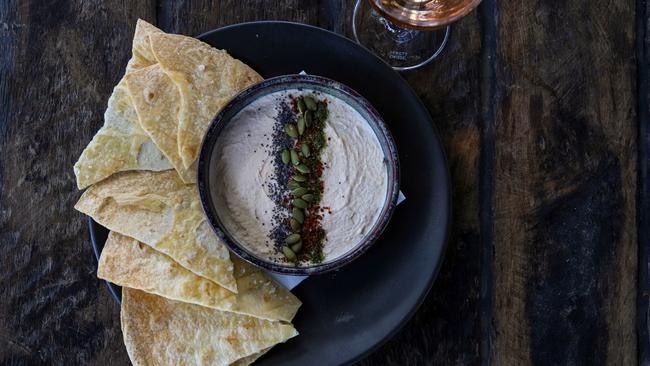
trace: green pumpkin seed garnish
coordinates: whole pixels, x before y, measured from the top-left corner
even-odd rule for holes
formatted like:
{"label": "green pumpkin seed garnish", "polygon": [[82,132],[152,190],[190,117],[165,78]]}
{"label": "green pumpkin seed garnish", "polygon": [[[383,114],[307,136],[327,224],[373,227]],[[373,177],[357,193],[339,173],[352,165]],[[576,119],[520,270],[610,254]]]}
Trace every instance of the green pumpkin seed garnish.
{"label": "green pumpkin seed garnish", "polygon": [[289,150],[286,150],[286,149],[282,151],[281,157],[282,161],[284,164],[288,164],[290,160],[290,154]]}
{"label": "green pumpkin seed garnish", "polygon": [[310,172],[310,169],[305,165],[303,164],[299,164],[301,165],[296,166],[296,169],[302,173],[304,173],[306,174]]}
{"label": "green pumpkin seed garnish", "polygon": [[297,101],[297,107],[299,112],[302,113],[307,109],[304,101],[302,98],[298,98]]}
{"label": "green pumpkin seed garnish", "polygon": [[293,196],[299,197],[304,195],[308,193],[309,192],[307,188],[301,187],[299,187],[294,189],[293,188],[292,193],[295,195]]}
{"label": "green pumpkin seed garnish", "polygon": [[302,241],[300,241],[292,245],[291,246],[292,251],[296,253],[300,252],[302,248]]}
{"label": "green pumpkin seed garnish", "polygon": [[294,199],[292,202],[292,204],[296,207],[304,209],[308,207],[308,203],[305,201],[301,199]]}
{"label": "green pumpkin seed garnish", "polygon": [[303,117],[299,117],[297,121],[297,128],[299,135],[302,135],[304,133],[305,129],[305,121]]}
{"label": "green pumpkin seed garnish", "polygon": [[320,121],[325,121],[327,118],[328,114],[327,107],[326,103],[319,101],[317,110],[314,114],[314,118],[315,118]]}
{"label": "green pumpkin seed garnish", "polygon": [[292,217],[301,224],[305,223],[304,222],[304,214],[302,210],[298,208],[293,208],[292,213]]}
{"label": "green pumpkin seed garnish", "polygon": [[310,152],[309,148],[307,144],[303,143],[301,146],[301,150],[302,154],[304,157],[308,157],[310,156]]}
{"label": "green pumpkin seed garnish", "polygon": [[303,99],[306,107],[311,111],[315,111],[317,108],[317,104],[315,100],[310,96],[304,96]]}
{"label": "green pumpkin seed garnish", "polygon": [[283,253],[288,260],[292,261],[296,261],[297,258],[295,252],[294,252],[287,246],[283,246],[282,249]]}
{"label": "green pumpkin seed garnish", "polygon": [[302,239],[301,238],[300,234],[294,233],[295,234],[290,234],[285,240],[286,243],[290,245],[298,242]]}
{"label": "green pumpkin seed garnish", "polygon": [[[318,100],[321,96],[316,93],[300,96],[293,99],[295,116],[295,120],[283,126],[287,134],[293,140],[285,140],[288,145],[286,150],[281,151],[281,159],[288,167],[283,169],[282,174],[290,173],[290,179],[282,184],[290,196],[283,196],[283,204],[291,213],[290,217],[284,221],[282,230],[288,231],[279,249],[284,253],[285,260],[296,265],[302,261],[314,263],[319,263],[324,260],[323,245],[325,238],[320,222],[321,216],[312,210],[319,208],[323,191],[322,180],[320,176],[321,164],[321,154],[327,143],[327,137],[324,130],[326,126],[328,112],[326,100]],[[295,169],[284,170],[291,167]]]}
{"label": "green pumpkin seed garnish", "polygon": [[302,230],[302,226],[296,219],[292,218],[290,220],[290,225],[293,232],[299,232]]}
{"label": "green pumpkin seed garnish", "polygon": [[285,126],[285,131],[289,136],[293,138],[297,138],[298,136],[298,132],[295,125],[291,123],[287,123]]}
{"label": "green pumpkin seed garnish", "polygon": [[300,163],[299,157],[297,152],[296,151],[292,149],[291,151],[290,149],[290,159],[293,165],[299,165]]}
{"label": "green pumpkin seed garnish", "polygon": [[293,180],[289,180],[288,184],[287,182],[287,187],[291,190],[293,190],[302,187],[301,184],[296,181]]}

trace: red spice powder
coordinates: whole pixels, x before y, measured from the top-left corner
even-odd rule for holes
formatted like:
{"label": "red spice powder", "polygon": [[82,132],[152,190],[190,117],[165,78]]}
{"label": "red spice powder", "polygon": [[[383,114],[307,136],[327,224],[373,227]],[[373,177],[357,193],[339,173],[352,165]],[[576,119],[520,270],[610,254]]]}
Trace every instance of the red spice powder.
{"label": "red spice powder", "polygon": [[306,215],[301,234],[304,248],[304,253],[309,253],[320,245],[325,236],[325,233],[320,224],[324,216],[318,214],[320,207],[313,207],[308,209],[307,210]]}

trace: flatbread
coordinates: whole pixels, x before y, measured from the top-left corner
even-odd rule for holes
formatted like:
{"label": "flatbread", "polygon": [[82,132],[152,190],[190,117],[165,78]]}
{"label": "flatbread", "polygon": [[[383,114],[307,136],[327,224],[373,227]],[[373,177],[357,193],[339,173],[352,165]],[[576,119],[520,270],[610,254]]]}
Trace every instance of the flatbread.
{"label": "flatbread", "polygon": [[106,241],[99,260],[97,276],[118,285],[138,289],[172,299],[214,308],[225,310],[231,309],[236,299],[236,294],[203,277],[199,276],[184,268],[167,256],[132,238],[111,231]]}
{"label": "flatbread", "polygon": [[162,70],[158,64],[153,65],[134,71],[126,75],[127,87],[139,119],[139,124],[171,163],[185,183],[191,183],[196,182],[195,165],[189,168],[184,167],[178,151],[177,135],[178,127],[178,116],[180,105],[180,95],[176,86],[173,82]]}
{"label": "flatbread", "polygon": [[269,321],[186,303],[178,302],[137,290],[124,287],[122,295],[121,322],[125,345],[132,363],[136,366],[171,365],[227,365],[260,352],[297,335],[295,328],[290,324]]}
{"label": "flatbread", "polygon": [[263,355],[270,350],[270,348],[254,354],[253,355],[242,358],[232,363],[230,366],[247,366],[251,364],[261,357]]}
{"label": "flatbread", "polygon": [[197,158],[202,139],[210,123],[218,111],[236,94],[247,87],[262,80],[261,76],[252,69],[240,61],[229,56],[226,51],[216,49],[196,39],[184,36],[161,33],[150,33],[149,37],[151,44],[151,50],[161,67],[176,84],[180,92],[181,98],[181,106],[179,115],[178,136],[178,150],[185,167],[189,168]]}
{"label": "flatbread", "polygon": [[[96,134],[82,153],[74,168],[78,188],[83,189],[120,171],[139,170],[159,171],[172,169],[172,165],[141,127],[127,87],[126,81],[122,78],[115,88],[109,99],[107,108],[104,115],[104,125]],[[132,49],[133,55],[127,66],[126,73],[154,64],[156,61],[150,49],[149,34],[163,32],[152,25],[142,20],[138,20],[134,36]]]}
{"label": "flatbread", "polygon": [[263,272],[238,258],[233,257],[235,278],[237,282],[238,293],[234,294],[213,282],[194,274],[176,263],[169,257],[134,239],[111,231],[108,237],[99,260],[98,277],[121,286],[133,288],[172,299],[225,311],[229,311],[264,319],[290,322],[301,304],[299,300],[287,290],[276,283]]}
{"label": "flatbread", "polygon": [[137,116],[126,87],[126,83],[123,78],[114,89],[109,99],[107,109],[104,115],[104,124],[89,143],[74,166],[74,170],[78,188],[83,189],[110,176],[118,171],[139,170],[159,171],[171,169],[171,164],[148,136],[139,126]]}
{"label": "flatbread", "polygon": [[279,320],[290,322],[294,317],[302,303],[302,302],[284,287],[278,284],[273,280],[262,270],[249,264],[237,257],[233,255],[232,260],[234,264],[234,275],[236,279],[238,291],[236,303],[231,311],[244,314],[248,314],[265,319],[272,320]]}
{"label": "flatbread", "polygon": [[159,33],[163,33],[162,31],[151,24],[139,18],[137,21],[132,44],[132,57],[127,66],[127,73],[133,70],[140,69],[151,65],[157,62],[151,50],[149,38],[149,34]]}
{"label": "flatbread", "polygon": [[233,274],[233,267],[227,248],[216,236],[206,220],[200,204],[196,185],[185,185],[174,170],[161,172],[138,171],[118,173],[86,190],[77,203],[75,208],[111,230],[136,239],[169,256],[183,267],[224,287],[232,292],[238,292]]}

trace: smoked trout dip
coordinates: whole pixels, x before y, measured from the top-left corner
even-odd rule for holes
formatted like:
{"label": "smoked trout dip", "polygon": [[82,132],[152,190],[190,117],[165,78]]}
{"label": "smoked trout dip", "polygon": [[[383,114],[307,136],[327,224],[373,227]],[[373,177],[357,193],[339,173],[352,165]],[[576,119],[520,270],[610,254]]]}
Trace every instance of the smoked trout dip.
{"label": "smoked trout dip", "polygon": [[346,254],[360,244],[376,223],[385,204],[388,187],[387,162],[376,134],[361,114],[343,100],[329,94],[307,89],[290,89],[271,93],[258,98],[238,112],[224,129],[215,146],[217,159],[216,168],[215,207],[224,226],[234,239],[256,256],[275,263],[287,263],[280,247],[287,234],[285,224],[291,215],[286,198],[290,191],[285,184],[288,178],[281,170],[280,153],[291,140],[285,139],[283,127],[287,118],[295,118],[296,109],[291,107],[293,99],[307,95],[314,95],[327,103],[328,114],[324,129],[326,144],[321,154],[323,191],[319,207],[326,208],[322,214],[321,225],[325,232],[325,240],[322,247],[323,263],[330,262]]}

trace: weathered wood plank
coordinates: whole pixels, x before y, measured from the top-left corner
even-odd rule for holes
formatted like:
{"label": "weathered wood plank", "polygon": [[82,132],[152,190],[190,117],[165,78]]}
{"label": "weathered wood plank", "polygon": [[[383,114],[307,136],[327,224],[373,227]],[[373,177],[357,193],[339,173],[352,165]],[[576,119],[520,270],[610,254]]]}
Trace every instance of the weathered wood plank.
{"label": "weathered wood plank", "polygon": [[639,131],[639,151],[638,172],[639,176],[638,199],[638,233],[639,237],[638,268],[639,275],[637,297],[637,327],[640,365],[650,365],[650,237],[650,104],[650,22],[648,18],[650,11],[650,2],[639,0],[636,5],[637,84],[638,99],[637,104]]}
{"label": "weathered wood plank", "polygon": [[494,190],[496,158],[495,149],[496,142],[495,131],[496,112],[498,96],[496,90],[497,85],[496,58],[498,36],[497,31],[498,8],[495,0],[484,1],[478,9],[480,16],[482,28],[482,55],[481,59],[482,69],[481,85],[482,99],[482,131],[479,194],[479,214],[481,237],[481,303],[480,318],[481,330],[480,349],[482,365],[490,365],[494,352],[493,342],[495,336],[493,319],[494,313],[494,231],[494,220],[495,216],[494,203]]}
{"label": "weathered wood plank", "polygon": [[636,116],[634,44],[634,10],[633,2],[581,1],[550,2],[526,0],[499,7],[497,61],[500,99],[497,104],[496,139],[494,305],[495,343],[493,363],[498,365],[547,364],[577,365],[597,364],[632,365],[638,360],[635,330],[635,297],[637,275],[636,206]]}
{"label": "weathered wood plank", "polygon": [[299,0],[259,0],[249,1],[227,0],[220,1],[214,0],[205,0],[189,2],[172,0],[159,0],[157,20],[160,28],[168,32],[196,35],[219,27],[242,22],[261,20],[285,20],[310,24],[316,24],[318,20],[318,2],[314,0],[303,1]]}
{"label": "weathered wood plank", "polygon": [[72,167],[81,151],[101,124],[108,96],[120,77],[130,54],[130,40],[137,17],[153,18],[155,9],[149,3],[110,1],[4,1],[0,2],[0,227],[0,365],[46,364],[61,365],[97,364],[106,365],[128,364],[120,333],[119,308],[102,283],[96,278],[85,218],[73,211],[72,207],[79,195],[75,184]]}

